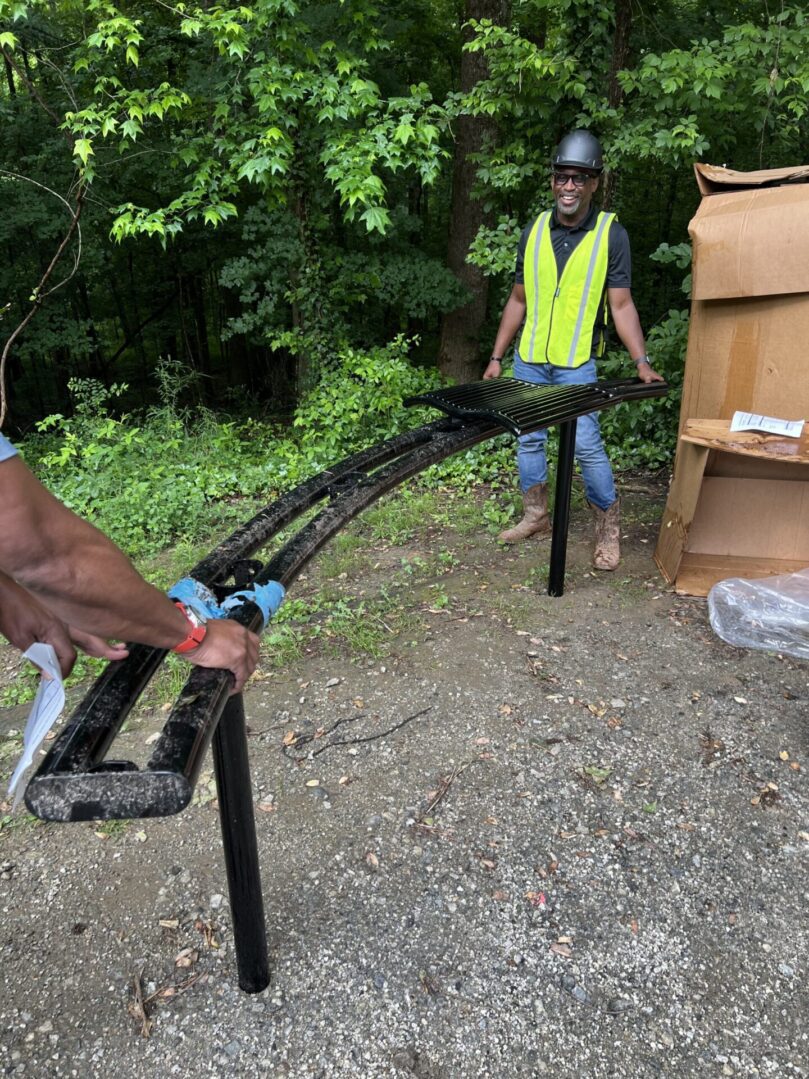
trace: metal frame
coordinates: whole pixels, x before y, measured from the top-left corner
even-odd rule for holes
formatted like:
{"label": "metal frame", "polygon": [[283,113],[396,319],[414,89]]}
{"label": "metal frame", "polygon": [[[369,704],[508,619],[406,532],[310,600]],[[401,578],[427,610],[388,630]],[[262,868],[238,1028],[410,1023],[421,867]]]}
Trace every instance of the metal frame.
{"label": "metal frame", "polygon": [[[163,816],[179,813],[189,804],[205,756],[212,741],[240,988],[257,993],[269,983],[269,968],[242,694],[230,695],[231,673],[193,667],[144,770],[131,762],[105,759],[121,726],[167,652],[135,644],[126,660],[109,665],[80,703],[29,784],[24,798],[30,811],[46,821],[78,821]],[[409,401],[441,408],[456,416],[410,431],[353,455],[278,499],[229,537],[192,569],[190,575],[223,596],[234,589],[275,580],[288,588],[308,562],[342,527],[388,492],[433,464],[507,430],[518,434],[560,423],[560,438],[548,594],[563,595],[577,415],[652,393],[637,382],[593,384],[574,393],[546,393],[547,389],[506,379],[429,394]],[[245,561],[291,522],[324,498],[329,502],[263,566]],[[231,616],[255,631],[262,624],[259,610],[248,602]],[[666,393],[666,385],[657,383],[653,394]]]}

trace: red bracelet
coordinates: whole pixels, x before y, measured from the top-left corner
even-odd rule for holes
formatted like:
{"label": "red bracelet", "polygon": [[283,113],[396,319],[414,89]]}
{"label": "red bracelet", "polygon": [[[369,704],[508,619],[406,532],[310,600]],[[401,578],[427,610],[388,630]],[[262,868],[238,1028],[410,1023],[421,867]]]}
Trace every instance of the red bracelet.
{"label": "red bracelet", "polygon": [[185,639],[171,649],[174,653],[183,654],[196,648],[204,641],[207,631],[207,625],[194,612],[179,601],[175,601],[175,606],[182,611],[190,627],[190,632]]}

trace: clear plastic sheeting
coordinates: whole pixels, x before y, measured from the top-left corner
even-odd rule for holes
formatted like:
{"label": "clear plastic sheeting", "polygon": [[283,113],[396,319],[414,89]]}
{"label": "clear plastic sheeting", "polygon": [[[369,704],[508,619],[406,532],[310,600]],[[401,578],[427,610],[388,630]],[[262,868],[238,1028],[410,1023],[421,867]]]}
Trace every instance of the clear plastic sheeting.
{"label": "clear plastic sheeting", "polygon": [[786,653],[801,659],[809,659],[809,567],[795,573],[756,579],[731,578],[717,583],[709,592],[708,603],[710,622],[717,635],[732,646]]}

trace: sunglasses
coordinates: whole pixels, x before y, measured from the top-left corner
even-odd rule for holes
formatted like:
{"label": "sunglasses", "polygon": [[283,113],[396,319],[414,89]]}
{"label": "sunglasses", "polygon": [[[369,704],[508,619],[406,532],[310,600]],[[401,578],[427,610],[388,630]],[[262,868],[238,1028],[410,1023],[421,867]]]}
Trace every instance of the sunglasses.
{"label": "sunglasses", "polygon": [[576,188],[581,188],[590,180],[595,178],[588,174],[579,173],[571,174],[567,174],[554,171],[552,174],[553,184],[564,187],[570,180]]}

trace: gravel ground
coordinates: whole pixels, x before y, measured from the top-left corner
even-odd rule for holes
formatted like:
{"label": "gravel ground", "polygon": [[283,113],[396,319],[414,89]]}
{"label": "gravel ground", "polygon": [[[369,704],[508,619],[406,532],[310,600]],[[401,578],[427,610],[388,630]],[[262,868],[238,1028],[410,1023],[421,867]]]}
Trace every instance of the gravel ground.
{"label": "gravel ground", "polygon": [[[305,656],[291,669],[256,682],[246,697],[272,972],[268,990],[250,997],[237,989],[230,916],[210,775],[203,777],[194,806],[177,818],[118,825],[41,825],[23,817],[0,828],[3,994],[0,1003],[0,1062],[5,1074],[40,1076],[414,1076],[424,1079],[483,1077],[809,1076],[807,975],[809,824],[806,665],[782,656],[731,649],[711,634],[705,603],[666,591],[650,559],[662,493],[637,486],[629,493],[624,563],[615,575],[590,574],[584,516],[574,515],[566,596],[554,601],[521,583],[548,554],[545,544],[505,552],[485,536],[459,541],[460,563],[437,578],[453,598],[446,610],[433,610],[412,590],[421,623],[382,660]],[[146,718],[125,736],[134,747],[154,729]],[[437,538],[425,532],[408,550],[429,555]],[[20,708],[0,716],[0,731],[20,725]],[[370,556],[361,587],[375,588]],[[147,1000],[145,1023],[134,985]]]}

